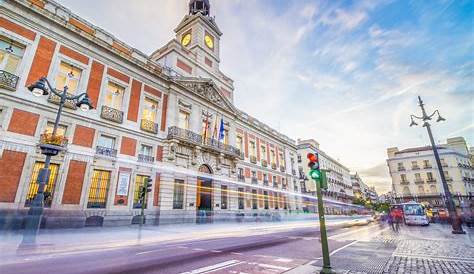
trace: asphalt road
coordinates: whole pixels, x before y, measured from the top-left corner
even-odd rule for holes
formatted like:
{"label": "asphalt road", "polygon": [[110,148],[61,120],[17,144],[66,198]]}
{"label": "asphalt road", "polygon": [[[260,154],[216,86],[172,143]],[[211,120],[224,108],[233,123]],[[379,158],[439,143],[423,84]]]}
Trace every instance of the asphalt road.
{"label": "asphalt road", "polygon": [[[319,238],[319,232],[317,228],[295,228],[283,231],[259,231],[254,235],[240,235],[224,234],[213,239],[191,240],[184,242],[176,242],[158,243],[88,251],[73,252],[35,256],[24,256],[14,263],[0,265],[0,273],[4,274],[15,273],[42,273],[46,274],[55,273],[160,273],[166,274],[177,273],[190,273],[194,274],[207,273],[282,273],[298,266],[318,259],[322,256]],[[335,253],[367,235],[372,235],[380,230],[379,225],[372,224],[365,226],[357,226],[346,228],[338,228],[330,229],[328,233],[330,252]]]}

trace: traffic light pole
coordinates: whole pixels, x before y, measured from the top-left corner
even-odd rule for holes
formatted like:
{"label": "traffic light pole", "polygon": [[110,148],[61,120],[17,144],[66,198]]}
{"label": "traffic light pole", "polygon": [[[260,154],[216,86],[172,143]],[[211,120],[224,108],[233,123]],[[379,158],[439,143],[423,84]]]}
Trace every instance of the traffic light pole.
{"label": "traffic light pole", "polygon": [[[317,195],[318,209],[320,228],[320,233],[322,250],[323,258],[323,267],[320,272],[321,274],[336,273],[331,270],[328,243],[325,221],[324,208],[322,194],[321,185],[322,185],[321,181],[325,179],[326,176],[321,176],[321,180],[315,180],[316,184]],[[322,171],[323,174],[326,171]]]}

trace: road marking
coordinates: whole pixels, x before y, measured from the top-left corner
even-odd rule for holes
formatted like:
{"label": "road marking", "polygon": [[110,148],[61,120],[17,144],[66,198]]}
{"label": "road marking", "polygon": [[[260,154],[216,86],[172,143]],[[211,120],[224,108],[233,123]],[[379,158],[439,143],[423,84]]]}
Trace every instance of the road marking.
{"label": "road marking", "polygon": [[346,232],[337,234],[335,235],[329,236],[328,239],[332,239],[341,237],[346,236],[357,233],[364,230],[368,230],[372,228],[377,227],[378,226],[370,226],[362,228]]}
{"label": "road marking", "polygon": [[220,253],[223,251],[217,250],[210,250],[210,252],[215,253]]}
{"label": "road marking", "polygon": [[191,249],[194,251],[203,251],[206,249],[196,248]]}
{"label": "road marking", "polygon": [[274,261],[288,263],[293,261],[292,259],[284,258],[277,258],[279,259],[275,259]]}
{"label": "road marking", "polygon": [[236,255],[243,255],[243,253],[233,252],[231,252],[231,254]]}
{"label": "road marking", "polygon": [[354,241],[339,248],[333,251],[329,254],[330,256],[336,253],[341,250],[345,249],[345,248],[350,246],[358,242],[358,240],[357,240],[355,241]]}
{"label": "road marking", "polygon": [[263,264],[258,264],[258,266],[266,268],[271,268],[281,270],[289,270],[290,268],[273,265]]}
{"label": "road marking", "polygon": [[194,274],[207,273],[219,270],[226,268],[243,263],[245,263],[237,260],[228,260],[230,261],[225,261],[220,263],[204,267],[190,271],[181,273],[182,274]]}
{"label": "road marking", "polygon": [[152,250],[141,252],[135,254],[137,255],[141,255],[153,252],[161,251],[165,249],[154,249],[156,250]]}

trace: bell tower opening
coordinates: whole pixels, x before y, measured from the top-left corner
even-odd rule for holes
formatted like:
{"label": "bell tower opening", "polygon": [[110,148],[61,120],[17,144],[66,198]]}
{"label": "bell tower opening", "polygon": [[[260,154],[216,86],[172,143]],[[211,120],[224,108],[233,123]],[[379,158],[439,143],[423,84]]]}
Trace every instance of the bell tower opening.
{"label": "bell tower opening", "polygon": [[199,12],[206,16],[209,16],[210,10],[210,5],[209,0],[191,0],[189,4],[189,14],[192,15],[196,14]]}

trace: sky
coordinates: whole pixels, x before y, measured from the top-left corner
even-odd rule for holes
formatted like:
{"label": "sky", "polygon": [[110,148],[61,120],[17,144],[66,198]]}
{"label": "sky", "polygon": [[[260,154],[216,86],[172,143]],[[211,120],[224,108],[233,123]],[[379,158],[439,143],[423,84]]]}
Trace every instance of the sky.
{"label": "sky", "polygon": [[[321,149],[361,176],[364,182],[375,187],[380,194],[391,190],[391,181],[386,164],[386,150],[389,146],[403,148],[427,145],[429,140],[424,127],[409,127],[410,114],[420,115],[416,97],[421,95],[429,112],[438,109],[447,122],[433,124],[433,130],[436,142],[443,143],[449,137],[464,136],[469,146],[474,146],[474,25],[473,21],[474,1],[463,0],[401,1],[386,0],[364,1],[211,0],[211,13],[223,34],[221,38],[221,70],[235,81],[234,101],[237,107],[294,139],[312,138],[318,141]],[[187,0],[58,0],[64,5],[83,18],[104,29],[131,46],[149,55],[174,37],[174,29],[187,12]]]}

